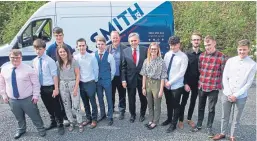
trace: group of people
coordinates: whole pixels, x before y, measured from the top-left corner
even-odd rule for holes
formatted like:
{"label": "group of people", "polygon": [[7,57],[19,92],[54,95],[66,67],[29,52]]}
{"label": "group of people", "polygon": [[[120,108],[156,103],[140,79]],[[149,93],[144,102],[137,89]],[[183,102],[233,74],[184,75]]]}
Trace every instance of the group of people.
{"label": "group of people", "polygon": [[[224,54],[216,49],[216,42],[214,38],[208,35],[203,39],[204,43],[205,51],[200,50],[202,36],[199,32],[194,32],[191,37],[192,48],[185,53],[181,51],[180,38],[176,36],[170,37],[168,43],[170,47],[170,51],[162,58],[161,51],[159,44],[155,42],[151,43],[148,48],[139,45],[140,41],[139,34],[134,32],[129,34],[128,39],[130,47],[123,45],[120,41],[120,37],[118,31],[114,31],[110,34],[112,45],[106,45],[106,39],[101,36],[97,36],[96,40],[97,52],[88,51],[86,40],[82,38],[78,39],[76,43],[79,52],[75,53],[71,47],[63,42],[63,32],[62,28],[57,27],[52,31],[57,41],[46,49],[46,45],[44,41],[40,39],[36,39],[33,44],[37,56],[33,61],[33,67],[22,63],[22,54],[20,50],[16,49],[11,50],[9,55],[10,63],[2,66],[0,78],[0,93],[6,103],[9,103],[10,107],[18,122],[18,130],[14,137],[16,139],[20,138],[26,131],[26,126],[25,113],[31,118],[38,131],[40,136],[45,136],[47,130],[57,127],[60,135],[64,135],[64,120],[69,120],[69,125],[68,130],[73,131],[76,124],[78,124],[79,132],[83,132],[85,126],[89,124],[91,129],[95,128],[98,122],[107,118],[110,126],[113,124],[113,114],[115,106],[115,101],[116,89],[118,90],[119,100],[118,106],[119,110],[119,120],[124,119],[126,107],[126,92],[127,90],[130,118],[129,120],[132,124],[136,118],[136,94],[138,94],[141,103],[139,121],[144,122],[146,111],[148,105],[149,114],[148,121],[144,126],[150,130],[159,125],[162,97],[164,92],[167,108],[167,119],[160,124],[163,126],[169,125],[167,133],[172,132],[178,127],[183,130],[184,124],[184,111],[190,94],[190,103],[187,118],[187,122],[192,128],[191,132],[196,132],[202,129],[202,125],[207,99],[208,97],[208,117],[207,126],[208,136],[214,140],[224,139],[226,134],[232,107],[235,107],[235,115],[233,119],[230,137],[230,141],[235,141],[235,131],[238,127],[247,97],[247,91],[253,82],[256,71],[256,63],[248,56],[250,43],[247,39],[239,41],[237,49],[238,55],[227,60]],[[223,89],[222,100],[222,108],[221,133],[214,136],[212,130],[212,126],[215,115],[215,106],[217,102],[220,89]],[[37,105],[38,100],[40,96],[50,116],[51,123],[48,127],[44,127]],[[198,114],[198,120],[196,126],[192,119],[193,112],[196,103],[197,95],[199,97]],[[83,121],[80,105],[80,98],[82,100],[86,114],[86,120]],[[106,115],[104,99],[104,94],[107,100],[108,110]],[[96,99],[96,95],[98,100],[100,111],[99,118]]]}

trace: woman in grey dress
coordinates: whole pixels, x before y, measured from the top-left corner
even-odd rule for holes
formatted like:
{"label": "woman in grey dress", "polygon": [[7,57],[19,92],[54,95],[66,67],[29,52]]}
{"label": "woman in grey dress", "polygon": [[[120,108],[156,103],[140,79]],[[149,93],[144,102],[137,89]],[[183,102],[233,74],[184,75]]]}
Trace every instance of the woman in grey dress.
{"label": "woman in grey dress", "polygon": [[70,123],[69,131],[73,131],[76,120],[73,118],[73,114],[77,115],[76,116],[77,122],[79,125],[79,132],[83,132],[84,129],[82,123],[82,116],[80,106],[80,92],[79,88],[80,72],[78,63],[73,59],[69,50],[66,45],[62,45],[64,46],[58,47],[56,54],[57,58],[57,62],[56,62],[58,70],[59,80],[60,84],[58,85],[60,86],[59,90],[63,101],[64,106],[68,119],[69,120],[71,124]]}
{"label": "woman in grey dress", "polygon": [[143,95],[147,97],[148,106],[149,112],[149,121],[145,126],[150,130],[155,128],[159,122],[161,111],[161,101],[163,93],[164,81],[167,77],[167,69],[164,61],[161,57],[161,54],[160,47],[157,43],[153,42],[154,43],[151,43],[148,49],[147,57],[144,62],[143,66],[140,73],[143,77],[142,84],[142,89]]}

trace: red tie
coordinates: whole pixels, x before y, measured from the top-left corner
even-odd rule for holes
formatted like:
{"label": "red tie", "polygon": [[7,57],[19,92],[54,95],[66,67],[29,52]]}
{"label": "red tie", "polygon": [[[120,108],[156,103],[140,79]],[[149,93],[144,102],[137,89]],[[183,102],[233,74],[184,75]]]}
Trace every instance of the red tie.
{"label": "red tie", "polygon": [[133,54],[133,60],[136,65],[137,62],[137,54],[136,49],[134,49]]}
{"label": "red tie", "polygon": [[100,56],[100,60],[102,60],[102,58],[103,54],[99,54]]}

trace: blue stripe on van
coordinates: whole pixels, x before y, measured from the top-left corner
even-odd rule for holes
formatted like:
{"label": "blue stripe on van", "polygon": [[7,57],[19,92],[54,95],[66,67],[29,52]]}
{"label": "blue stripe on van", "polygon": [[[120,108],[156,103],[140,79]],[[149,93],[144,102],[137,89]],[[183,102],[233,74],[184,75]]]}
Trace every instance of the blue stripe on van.
{"label": "blue stripe on van", "polygon": [[[35,55],[30,55],[26,56],[22,56],[22,61],[31,61],[37,56]],[[1,66],[5,63],[9,61],[9,56],[0,56],[0,66]]]}
{"label": "blue stripe on van", "polygon": [[[169,49],[168,40],[170,36],[174,35],[174,21],[172,3],[168,1],[167,1],[162,4],[146,15],[141,19],[138,21],[133,25],[124,31],[120,34],[121,38],[121,42],[127,42],[128,36],[131,32],[135,32],[139,33],[141,42],[155,42],[160,42],[161,51],[163,56]],[[162,35],[158,34],[157,37],[153,37],[148,33],[153,33],[157,32],[158,33],[162,32],[163,34]],[[148,47],[150,45],[144,45]],[[159,16],[157,18],[156,14],[157,15]],[[108,44],[111,43],[110,41]],[[156,40],[159,39],[159,41]],[[152,35],[155,36],[157,35]]]}

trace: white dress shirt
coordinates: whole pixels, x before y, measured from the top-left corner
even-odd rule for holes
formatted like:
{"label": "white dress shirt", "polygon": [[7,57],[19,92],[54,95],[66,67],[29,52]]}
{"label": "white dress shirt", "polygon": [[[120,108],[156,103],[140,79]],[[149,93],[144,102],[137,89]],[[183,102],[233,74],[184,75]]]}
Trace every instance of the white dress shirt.
{"label": "white dress shirt", "polygon": [[235,56],[237,57],[230,58],[226,63],[223,73],[223,84],[224,88],[223,92],[226,96],[233,95],[237,97],[237,99],[239,99],[247,97],[247,92],[250,87],[251,86],[255,76],[256,70],[256,62],[255,62],[249,57],[248,56],[243,59],[242,60],[239,56]]}
{"label": "white dress shirt", "polygon": [[169,89],[174,90],[179,88],[183,86],[184,86],[183,80],[184,82],[184,77],[188,64],[188,58],[186,54],[181,51],[179,51],[175,53],[171,50],[165,54],[164,59],[167,68],[168,68],[172,54],[176,54],[175,55],[173,59],[170,71],[168,75],[169,76],[169,80],[165,80],[168,81],[171,85],[171,87],[167,89]]}
{"label": "white dress shirt", "polygon": [[90,54],[86,52],[84,55],[79,54],[81,53],[75,55],[74,58],[78,63],[79,64],[80,72],[80,81],[84,82],[88,82],[94,80],[95,80],[96,83],[98,80],[99,69],[97,60],[95,56],[95,53]]}

